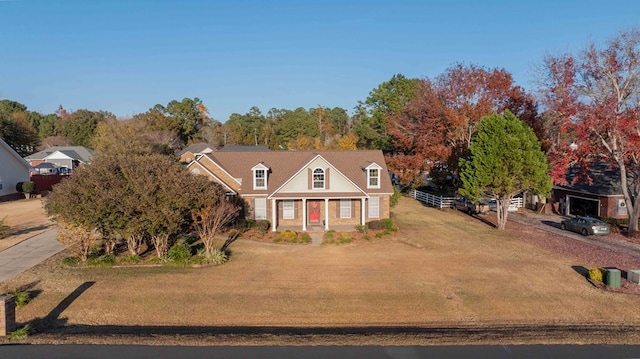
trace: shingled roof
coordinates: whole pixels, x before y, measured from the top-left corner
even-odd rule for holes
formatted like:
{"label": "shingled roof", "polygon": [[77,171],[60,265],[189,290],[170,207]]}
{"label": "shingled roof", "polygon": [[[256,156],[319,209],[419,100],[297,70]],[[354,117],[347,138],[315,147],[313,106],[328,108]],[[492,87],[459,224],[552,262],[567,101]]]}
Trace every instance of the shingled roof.
{"label": "shingled roof", "polygon": [[566,178],[569,184],[567,185],[555,185],[554,188],[561,189],[586,194],[590,194],[600,196],[617,196],[622,195],[622,190],[620,184],[620,171],[617,166],[611,167],[604,164],[599,164],[592,167],[589,172],[591,183],[586,179],[579,179],[573,183],[572,183],[578,174],[580,169],[574,166],[567,171]]}
{"label": "shingled roof", "polygon": [[74,159],[85,163],[89,163],[92,159],[93,151],[85,147],[81,146],[54,146],[35,153],[25,157],[23,157],[27,160],[42,160],[54,153],[58,151]]}
{"label": "shingled roof", "polygon": [[[357,186],[369,193],[393,193],[393,188],[389,178],[383,154],[379,151],[256,151],[252,152],[240,151],[236,152],[230,151],[226,152],[222,151],[211,153],[206,155],[232,176],[242,181],[241,194],[271,194],[302,169],[311,161],[319,155],[323,158]],[[252,168],[260,163],[270,168],[267,190],[254,190],[252,184],[253,175]],[[374,162],[382,168],[380,175],[380,188],[367,188],[367,177],[364,169]]]}

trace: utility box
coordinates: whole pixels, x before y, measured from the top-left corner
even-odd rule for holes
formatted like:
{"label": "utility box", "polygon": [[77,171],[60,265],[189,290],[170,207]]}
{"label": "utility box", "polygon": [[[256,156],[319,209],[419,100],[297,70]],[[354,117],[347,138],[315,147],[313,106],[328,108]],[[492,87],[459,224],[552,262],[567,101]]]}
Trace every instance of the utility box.
{"label": "utility box", "polygon": [[15,315],[15,298],[12,296],[4,295],[0,295],[0,337],[9,335],[12,332],[16,330]]}
{"label": "utility box", "polygon": [[629,280],[631,282],[638,284],[640,284],[640,270],[629,270],[627,273],[627,280]]}
{"label": "utility box", "polygon": [[610,287],[613,288],[619,288],[621,284],[621,274],[620,270],[616,269],[607,269],[605,280],[605,284]]}

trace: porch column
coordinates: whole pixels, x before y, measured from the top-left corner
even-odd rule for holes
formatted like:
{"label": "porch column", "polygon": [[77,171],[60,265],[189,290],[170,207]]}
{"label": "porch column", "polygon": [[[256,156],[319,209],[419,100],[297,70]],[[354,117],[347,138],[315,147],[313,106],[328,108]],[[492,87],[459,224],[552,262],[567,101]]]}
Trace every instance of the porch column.
{"label": "porch column", "polygon": [[361,201],[361,225],[364,226],[365,224],[365,198],[362,198]]}
{"label": "porch column", "polygon": [[277,222],[277,208],[276,199],[273,199],[271,200],[272,204],[272,232],[276,232]]}
{"label": "porch column", "polygon": [[302,201],[302,231],[306,231],[307,229],[306,223],[307,215],[306,211],[307,207],[306,202],[306,198],[303,198]]}
{"label": "porch column", "polygon": [[328,231],[329,229],[329,199],[327,198],[325,198],[325,231]]}

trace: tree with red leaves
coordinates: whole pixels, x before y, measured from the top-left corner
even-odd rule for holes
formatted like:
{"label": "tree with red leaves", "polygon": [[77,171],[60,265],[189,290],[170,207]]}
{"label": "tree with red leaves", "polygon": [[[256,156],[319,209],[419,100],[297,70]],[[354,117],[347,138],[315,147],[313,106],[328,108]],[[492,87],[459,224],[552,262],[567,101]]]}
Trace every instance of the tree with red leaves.
{"label": "tree with red leaves", "polygon": [[554,183],[567,184],[566,174],[569,167],[576,166],[581,169],[574,181],[590,181],[590,168],[596,164],[617,167],[620,174],[619,178],[629,217],[629,233],[637,232],[640,209],[640,30],[635,29],[618,34],[601,48],[592,43],[577,56],[568,55],[550,56],[544,60],[544,77],[541,86],[544,101],[560,130],[549,153]]}
{"label": "tree with red leaves", "polygon": [[466,66],[458,64],[448,70],[433,81],[427,79],[419,80],[414,98],[405,105],[403,110],[391,115],[389,132],[393,142],[393,152],[387,156],[388,163],[392,170],[401,177],[401,183],[409,184],[419,178],[420,173],[438,168],[456,176],[459,172],[459,160],[467,155],[471,140],[482,117],[496,112],[501,113],[508,109],[524,122],[535,128],[537,113],[534,100],[521,87],[514,85],[511,74],[503,69],[488,69],[474,65]]}

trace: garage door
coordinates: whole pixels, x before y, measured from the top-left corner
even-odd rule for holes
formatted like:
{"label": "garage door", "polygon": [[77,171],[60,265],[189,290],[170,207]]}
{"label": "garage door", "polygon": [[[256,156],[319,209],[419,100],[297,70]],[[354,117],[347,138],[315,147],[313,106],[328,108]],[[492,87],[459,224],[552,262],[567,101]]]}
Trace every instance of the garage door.
{"label": "garage door", "polygon": [[600,201],[581,197],[567,196],[569,206],[568,211],[570,215],[588,216],[599,217],[600,215],[599,209],[600,207]]}

